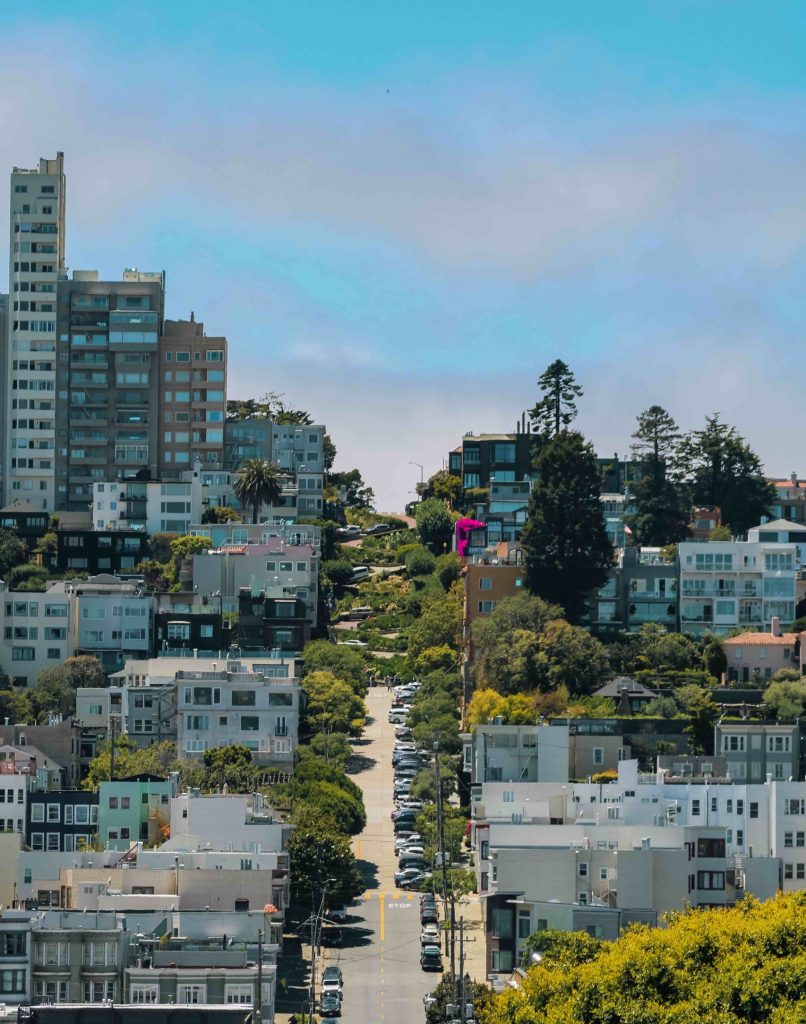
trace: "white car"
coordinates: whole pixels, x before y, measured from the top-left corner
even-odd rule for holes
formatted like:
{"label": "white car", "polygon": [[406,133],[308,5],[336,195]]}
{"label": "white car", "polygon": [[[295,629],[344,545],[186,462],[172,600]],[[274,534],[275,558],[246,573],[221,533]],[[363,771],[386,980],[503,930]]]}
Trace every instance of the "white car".
{"label": "white car", "polygon": [[368,646],[366,642],[356,639],[349,639],[351,640],[342,641],[337,644],[339,646],[347,646],[364,648]]}
{"label": "white car", "polygon": [[440,946],[440,934],[438,926],[435,924],[426,924],[423,928],[420,938],[421,946],[430,945]]}
{"label": "white car", "polygon": [[415,832],[413,832],[407,836],[396,838],[394,846],[397,855],[403,847],[404,848],[409,845],[422,845],[422,838],[420,834]]}

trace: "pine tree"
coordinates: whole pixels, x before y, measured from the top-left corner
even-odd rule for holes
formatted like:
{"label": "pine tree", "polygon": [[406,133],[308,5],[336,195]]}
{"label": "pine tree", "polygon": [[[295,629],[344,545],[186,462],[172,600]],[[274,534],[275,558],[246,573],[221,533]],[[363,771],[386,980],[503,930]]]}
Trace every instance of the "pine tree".
{"label": "pine tree", "polygon": [[578,432],[562,431],[541,446],[535,461],[537,480],[530,499],[528,519],[521,537],[525,558],[527,586],[531,592],[547,601],[561,604],[569,621],[577,621],[585,609],[588,594],[606,582],[613,559],[613,550],[607,535],[599,493],[600,477],[593,449]]}
{"label": "pine tree", "polygon": [[638,425],[631,448],[633,458],[641,463],[643,471],[640,479],[632,485],[632,503],[637,511],[628,519],[637,543],[652,546],[661,546],[681,540],[688,534],[688,513],[687,504],[679,486],[675,482],[677,450],[681,435],[676,423],[666,410],[654,404],[638,416]]}
{"label": "pine tree", "polygon": [[546,440],[557,435],[568,427],[577,414],[575,399],[583,395],[582,389],[576,384],[574,375],[566,363],[557,358],[538,379],[538,387],[544,395],[529,412],[533,430],[541,439]]}
{"label": "pine tree", "polygon": [[706,417],[705,429],[691,432],[684,437],[679,448],[680,467],[693,504],[720,507],[722,524],[729,526],[734,534],[743,534],[751,527],[759,523],[763,515],[767,514],[774,497],[774,489],[765,477],[760,459],[734,428],[719,421],[719,414]]}

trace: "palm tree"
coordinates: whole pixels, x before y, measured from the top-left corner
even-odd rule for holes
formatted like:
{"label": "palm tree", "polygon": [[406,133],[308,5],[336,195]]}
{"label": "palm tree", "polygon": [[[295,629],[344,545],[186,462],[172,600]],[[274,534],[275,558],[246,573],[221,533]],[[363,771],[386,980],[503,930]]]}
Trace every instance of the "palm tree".
{"label": "palm tree", "polygon": [[235,493],[242,507],[251,507],[253,511],[253,523],[257,524],[259,511],[262,505],[273,505],[279,502],[282,494],[283,476],[281,469],[275,464],[259,458],[251,458],[242,463],[239,470],[239,477],[234,486]]}

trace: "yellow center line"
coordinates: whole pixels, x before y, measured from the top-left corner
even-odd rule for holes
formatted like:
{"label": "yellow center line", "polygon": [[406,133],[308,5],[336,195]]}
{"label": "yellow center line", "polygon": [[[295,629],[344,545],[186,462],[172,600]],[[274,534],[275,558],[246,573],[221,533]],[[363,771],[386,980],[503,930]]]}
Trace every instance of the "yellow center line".
{"label": "yellow center line", "polygon": [[356,857],[358,860],[362,859],[362,839],[359,837],[356,844],[357,846]]}
{"label": "yellow center line", "polygon": [[379,937],[381,942],[383,942],[385,937],[385,893],[379,893],[380,916],[379,931]]}

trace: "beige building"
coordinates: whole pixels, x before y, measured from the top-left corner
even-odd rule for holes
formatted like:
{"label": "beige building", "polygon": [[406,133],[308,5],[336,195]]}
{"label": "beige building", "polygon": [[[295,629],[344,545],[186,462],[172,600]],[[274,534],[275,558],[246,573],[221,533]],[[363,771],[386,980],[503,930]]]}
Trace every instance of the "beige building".
{"label": "beige building", "polygon": [[723,645],[727,660],[727,678],[729,682],[749,682],[768,679],[781,669],[792,669],[802,675],[805,655],[802,641],[806,633],[781,632],[779,624],[775,619],[769,632],[748,632],[726,639]]}
{"label": "beige building", "polygon": [[160,432],[161,438],[159,476],[164,479],[181,479],[181,473],[191,468],[198,457],[203,468],[224,468],[224,423],[226,414],[227,339],[223,337],[207,337],[203,323],[196,322],[192,313],[189,321],[165,320],[160,341]]}

